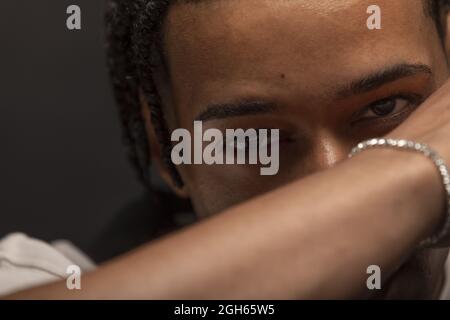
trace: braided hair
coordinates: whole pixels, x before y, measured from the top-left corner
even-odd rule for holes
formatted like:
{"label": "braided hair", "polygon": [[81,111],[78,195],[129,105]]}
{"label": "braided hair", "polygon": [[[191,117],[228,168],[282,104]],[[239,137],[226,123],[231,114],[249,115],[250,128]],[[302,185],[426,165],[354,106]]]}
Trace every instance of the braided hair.
{"label": "braided hair", "polygon": [[[141,92],[149,105],[153,125],[159,142],[163,147],[163,159],[170,168],[170,144],[168,130],[161,103],[161,99],[156,87],[153,75],[163,59],[162,54],[162,37],[161,32],[163,21],[169,7],[174,1],[168,0],[111,0],[107,2],[106,21],[107,51],[107,60],[115,96],[118,106],[123,129],[123,136],[129,159],[138,172],[138,177],[146,186],[150,186],[150,175],[149,170],[150,158],[147,134],[144,121],[141,114],[141,107],[140,94]],[[176,183],[180,184],[181,180],[176,171],[172,167],[171,172]]]}
{"label": "braided hair", "polygon": [[[141,92],[150,108],[151,119],[159,142],[162,147],[163,160],[169,169],[176,185],[182,185],[181,178],[170,160],[171,143],[169,137],[168,126],[164,115],[160,96],[157,91],[154,76],[157,68],[164,64],[162,27],[170,6],[178,2],[192,2],[196,0],[107,0],[106,24],[107,46],[107,60],[115,96],[119,109],[128,156],[138,173],[139,178],[146,186],[150,186],[150,175],[149,171],[150,159],[148,140],[144,120],[141,114],[140,92]],[[439,33],[443,40],[445,30],[442,18],[449,8],[450,0],[425,0],[425,10],[436,22]]]}

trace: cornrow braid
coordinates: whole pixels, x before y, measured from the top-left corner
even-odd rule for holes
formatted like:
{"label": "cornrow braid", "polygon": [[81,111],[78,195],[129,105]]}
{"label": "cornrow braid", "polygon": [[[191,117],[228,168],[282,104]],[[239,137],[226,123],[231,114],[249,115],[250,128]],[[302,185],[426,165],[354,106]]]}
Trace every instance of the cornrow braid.
{"label": "cornrow braid", "polygon": [[[181,1],[189,2],[194,0],[107,0],[106,23],[107,49],[107,63],[109,68],[116,100],[118,105],[123,127],[123,136],[128,155],[132,163],[137,170],[141,181],[147,186],[151,186],[149,173],[150,159],[148,140],[144,120],[141,114],[140,94],[142,94],[150,108],[152,121],[158,140],[162,147],[163,160],[169,169],[176,184],[182,186],[182,181],[177,171],[170,160],[171,146],[167,124],[153,75],[160,64],[164,62],[161,30],[170,6],[175,3]],[[450,6],[450,0],[425,0],[425,10],[436,22],[439,33],[443,39],[444,31],[443,18]]]}
{"label": "cornrow braid", "polygon": [[161,35],[161,30],[164,18],[172,1],[168,0],[110,0],[107,4],[106,16],[107,60],[115,96],[119,108],[123,129],[123,136],[128,155],[132,163],[138,172],[138,177],[146,186],[150,187],[150,177],[149,172],[150,158],[147,134],[144,121],[141,114],[141,103],[140,96],[141,92],[150,107],[152,122],[159,142],[163,147],[163,160],[170,169],[175,182],[181,186],[181,179],[170,161],[170,145],[169,134],[161,103],[161,99],[156,88],[155,82],[152,76],[162,60]]}

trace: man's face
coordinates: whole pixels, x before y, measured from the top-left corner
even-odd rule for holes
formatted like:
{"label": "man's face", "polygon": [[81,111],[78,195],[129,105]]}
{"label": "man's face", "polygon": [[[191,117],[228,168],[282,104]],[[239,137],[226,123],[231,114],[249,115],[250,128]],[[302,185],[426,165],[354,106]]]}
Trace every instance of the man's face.
{"label": "man's face", "polygon": [[[423,2],[419,0],[380,0],[376,2],[381,9],[382,30],[369,30],[366,23],[368,16],[367,9],[374,1],[358,0],[335,0],[331,1],[299,0],[286,1],[272,0],[220,0],[186,4],[180,3],[171,8],[165,24],[165,47],[170,80],[169,89],[162,96],[171,129],[186,128],[192,132],[193,122],[207,110],[215,109],[203,124],[204,129],[269,128],[280,129],[280,170],[276,176],[261,176],[257,165],[186,165],[177,167],[184,183],[184,190],[189,196],[198,215],[202,217],[217,213],[231,206],[317,171],[328,168],[345,158],[352,147],[362,140],[387,134],[402,122],[434,91],[448,78],[449,72],[444,51],[433,20],[425,15]],[[434,293],[441,280],[442,265],[447,251],[430,251],[421,254],[401,271],[387,293],[400,298],[406,291],[413,297],[425,297]],[[249,108],[255,102],[268,108]]]}

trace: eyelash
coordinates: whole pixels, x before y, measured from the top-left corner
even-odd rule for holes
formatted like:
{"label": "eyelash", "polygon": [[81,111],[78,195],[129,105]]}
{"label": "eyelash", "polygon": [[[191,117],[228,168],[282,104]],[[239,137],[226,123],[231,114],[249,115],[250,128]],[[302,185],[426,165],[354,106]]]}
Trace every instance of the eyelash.
{"label": "eyelash", "polygon": [[[381,121],[385,122],[390,121],[400,121],[399,118],[403,118],[413,112],[419,105],[423,103],[424,99],[421,95],[415,94],[397,94],[387,98],[379,100],[375,102],[368,105],[355,115],[353,117],[352,126],[363,122],[372,121]],[[396,104],[394,107],[395,109],[398,102],[396,100],[405,100],[408,104],[403,110],[383,116],[378,115],[362,117],[365,114],[369,112],[373,112],[372,109],[373,108],[387,102],[394,101]]]}

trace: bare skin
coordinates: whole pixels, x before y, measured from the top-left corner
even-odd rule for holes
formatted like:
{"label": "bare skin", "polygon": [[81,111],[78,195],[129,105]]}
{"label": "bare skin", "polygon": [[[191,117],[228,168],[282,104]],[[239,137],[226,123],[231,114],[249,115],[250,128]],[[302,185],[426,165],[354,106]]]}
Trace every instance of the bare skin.
{"label": "bare skin", "polygon": [[[310,176],[226,211],[192,227],[148,245],[102,266],[98,270],[83,277],[83,290],[75,292],[67,290],[63,282],[21,292],[9,297],[13,299],[44,298],[176,299],[217,298],[346,298],[365,297],[368,293],[365,288],[366,268],[373,263],[379,265],[387,276],[395,272],[416,248],[420,240],[433,233],[444,215],[444,194],[437,171],[428,160],[419,155],[390,150],[373,150],[341,163],[330,169]],[[407,121],[391,135],[416,138],[437,148],[446,159],[450,160],[450,148],[446,140],[450,132],[450,82],[442,93],[423,107],[424,113]],[[432,124],[423,120],[435,113],[447,116],[438,123]],[[329,191],[325,202],[323,197],[324,185]],[[356,201],[346,201],[350,194]],[[380,163],[391,163],[386,169]],[[344,179],[353,183],[343,184]]]}
{"label": "bare skin", "polygon": [[[102,266],[96,271],[83,277],[83,291],[70,293],[62,282],[19,293],[10,298],[341,298],[369,297],[365,285],[367,265],[380,265],[387,280],[380,298],[436,298],[443,282],[443,264],[448,252],[445,248],[416,252],[417,243],[437,229],[444,212],[444,195],[437,172],[428,160],[419,155],[389,150],[368,151],[350,160],[345,159],[349,151],[359,141],[376,136],[407,138],[427,143],[439,151],[450,164],[450,82],[443,86],[449,75],[446,55],[431,19],[424,14],[421,0],[378,1],[383,10],[383,30],[372,32],[365,27],[366,9],[371,3],[364,0],[323,2],[315,1],[232,0],[176,5],[170,10],[165,26],[167,59],[170,69],[169,82],[160,84],[171,129],[182,127],[192,130],[192,123],[208,106],[239,102],[262,101],[276,106],[270,112],[212,119],[204,123],[205,128],[280,128],[285,134],[281,147],[281,171],[276,177],[260,177],[255,166],[178,166],[185,187],[173,189],[181,196],[190,198],[199,216],[205,219],[197,225],[164,238]],[[143,104],[153,156],[168,184],[174,185],[158,157],[161,152],[155,140],[147,108]],[[381,117],[371,106],[387,99],[396,107]],[[361,80],[377,76],[380,80],[377,86],[350,91]],[[410,71],[389,81],[379,75],[406,67]]]}

